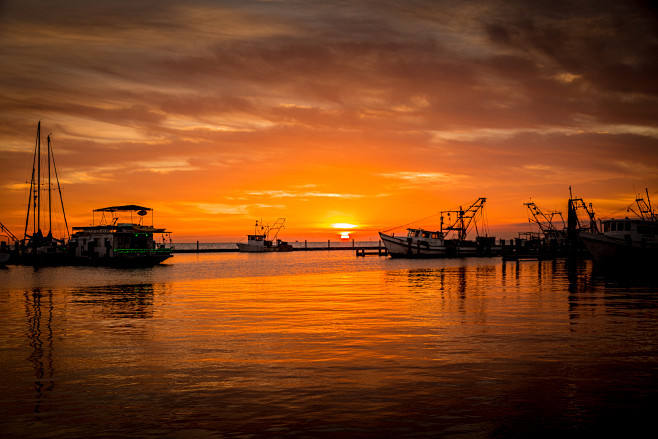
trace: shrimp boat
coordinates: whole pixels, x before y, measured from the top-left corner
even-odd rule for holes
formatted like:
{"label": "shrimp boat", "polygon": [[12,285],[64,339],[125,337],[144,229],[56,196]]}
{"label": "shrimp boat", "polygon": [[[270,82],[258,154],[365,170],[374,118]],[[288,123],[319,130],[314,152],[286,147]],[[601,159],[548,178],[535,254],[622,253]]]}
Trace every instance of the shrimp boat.
{"label": "shrimp boat", "polygon": [[[440,212],[440,225],[439,230],[428,230],[420,228],[407,228],[407,236],[399,237],[379,231],[380,237],[391,257],[396,258],[430,258],[453,257],[482,256],[491,256],[500,254],[501,248],[495,245],[495,237],[479,236],[480,228],[486,229],[486,224],[481,224],[479,228],[477,223],[484,223],[484,206],[487,198],[479,198],[467,208]],[[474,229],[478,235],[475,240],[467,240],[467,234]]]}
{"label": "shrimp boat", "polygon": [[[37,131],[30,186],[29,198],[25,225],[24,236],[20,244],[20,263],[37,266],[48,265],[62,265],[68,263],[68,256],[66,248],[66,239],[69,234],[69,230],[64,209],[64,205],[51,143],[51,136],[47,135],[47,153],[42,157],[40,121],[37,126]],[[53,236],[53,210],[54,206],[52,194],[54,190],[51,171],[53,171],[57,187],[65,229],[59,238]],[[48,230],[47,235],[41,230],[47,226]],[[48,196],[43,201],[44,190]],[[47,216],[45,210],[47,201]]]}
{"label": "shrimp boat", "polygon": [[620,219],[613,218],[600,221],[600,232],[580,232],[579,237],[589,251],[595,263],[626,265],[637,265],[654,264],[658,262],[658,215],[654,210],[649,197],[648,191],[646,191],[646,200],[641,196],[636,196],[635,208],[629,206],[628,211],[635,214],[634,218],[627,217]]}
{"label": "shrimp boat", "polygon": [[[285,218],[278,218],[272,227],[261,224],[257,220],[255,225],[254,234],[247,235],[247,243],[237,243],[240,252],[258,253],[263,252],[274,252],[293,251],[292,245],[277,238],[279,232],[283,227],[285,222]],[[269,238],[271,234],[273,238]]]}
{"label": "shrimp boat", "polygon": [[[68,243],[68,248],[74,263],[82,265],[96,265],[130,267],[147,267],[156,265],[173,256],[170,233],[163,228],[157,228],[153,226],[153,212],[151,208],[135,205],[122,205],[96,209],[92,213],[93,219],[98,212],[102,215],[97,225],[92,218],[92,226],[73,227],[74,232]],[[151,212],[151,225],[144,225],[144,219]],[[154,237],[159,234],[162,240],[157,243]],[[129,214],[131,222],[118,222],[126,220]]]}

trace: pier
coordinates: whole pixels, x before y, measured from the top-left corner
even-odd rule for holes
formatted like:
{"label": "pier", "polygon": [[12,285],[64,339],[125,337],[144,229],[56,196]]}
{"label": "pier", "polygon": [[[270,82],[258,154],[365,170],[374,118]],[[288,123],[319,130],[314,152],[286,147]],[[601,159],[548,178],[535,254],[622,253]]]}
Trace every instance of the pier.
{"label": "pier", "polygon": [[[351,243],[339,242],[331,242],[329,239],[326,243],[320,242],[315,242],[309,243],[306,239],[303,243],[297,241],[293,243],[292,251],[355,251],[357,256],[375,255],[387,257],[388,253],[380,241],[371,245],[367,244],[358,245],[353,239]],[[216,247],[210,248],[201,248],[198,241],[195,248],[185,248],[181,249],[173,248],[172,253],[232,253],[241,251],[237,246],[228,248],[220,248]]]}
{"label": "pier", "polygon": [[357,257],[364,257],[369,255],[380,256],[388,256],[389,254],[386,247],[382,246],[380,241],[379,247],[366,247],[362,246],[354,249]]}

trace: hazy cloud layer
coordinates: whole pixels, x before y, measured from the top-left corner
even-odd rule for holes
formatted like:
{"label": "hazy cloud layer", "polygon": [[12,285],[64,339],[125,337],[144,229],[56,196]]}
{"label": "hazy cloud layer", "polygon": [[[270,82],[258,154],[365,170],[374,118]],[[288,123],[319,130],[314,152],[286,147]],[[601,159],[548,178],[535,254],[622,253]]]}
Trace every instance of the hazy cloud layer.
{"label": "hazy cloud layer", "polygon": [[330,221],[367,225],[374,228],[425,216],[428,208],[438,210],[488,196],[491,222],[521,222],[526,214],[521,203],[530,198],[563,204],[571,184],[580,196],[598,200],[603,210],[624,203],[643,187],[658,191],[658,16],[651,2],[391,1],[190,1],[186,2],[44,1],[4,1],[0,6],[0,149],[3,223],[16,227],[22,223],[37,120],[41,120],[45,134],[51,132],[71,217],[84,221],[91,208],[114,203],[150,204],[163,213],[163,220],[192,235],[190,217],[205,231],[248,228],[252,217],[287,216],[289,228],[325,227]]}

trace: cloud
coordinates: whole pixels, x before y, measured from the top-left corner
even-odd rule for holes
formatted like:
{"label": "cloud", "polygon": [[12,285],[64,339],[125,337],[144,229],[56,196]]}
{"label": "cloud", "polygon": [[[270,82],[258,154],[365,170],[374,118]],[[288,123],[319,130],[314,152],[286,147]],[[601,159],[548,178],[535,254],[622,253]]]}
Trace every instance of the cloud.
{"label": "cloud", "polygon": [[470,178],[466,175],[462,175],[437,172],[402,171],[399,172],[389,173],[381,173],[380,176],[390,179],[400,180],[404,182],[406,188],[421,186],[433,183],[456,183]]}
{"label": "cloud", "polygon": [[205,213],[216,215],[248,215],[252,209],[264,209],[275,208],[277,209],[285,207],[281,205],[251,204],[234,205],[219,203],[186,203],[186,205],[193,207]]}
{"label": "cloud", "polygon": [[299,199],[312,198],[332,198],[355,199],[362,198],[365,196],[360,194],[338,193],[331,193],[312,191],[279,191],[273,190],[271,191],[253,191],[248,193],[248,195],[257,196],[262,196],[274,198],[295,198]]}
{"label": "cloud", "polygon": [[[192,195],[211,215],[249,213],[254,198],[282,200],[299,215],[317,215],[298,206],[330,210],[341,204],[373,213],[388,200],[429,195],[450,184],[455,198],[483,187],[507,200],[530,188],[551,188],[581,182],[597,196],[606,193],[606,184],[618,187],[658,183],[654,171],[657,165],[658,31],[655,12],[642,2],[599,2],[443,1],[261,2],[192,0],[188,2],[130,2],[66,0],[54,8],[42,0],[4,1],[0,24],[0,95],[0,184],[9,188],[22,183],[32,156],[36,120],[52,131],[60,176],[72,192],[69,199],[90,203],[97,196],[114,197],[124,193],[143,198],[174,198],[177,203]],[[20,205],[18,194],[12,194],[2,205]]]}

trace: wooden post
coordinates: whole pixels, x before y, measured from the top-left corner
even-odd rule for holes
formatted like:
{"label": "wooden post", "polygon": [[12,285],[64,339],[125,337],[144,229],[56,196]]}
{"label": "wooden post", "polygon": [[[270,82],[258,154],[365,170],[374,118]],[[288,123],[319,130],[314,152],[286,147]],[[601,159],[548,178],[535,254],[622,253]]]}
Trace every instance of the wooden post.
{"label": "wooden post", "polygon": [[304,248],[307,249],[307,240],[305,240]]}
{"label": "wooden post", "polygon": [[327,250],[331,249],[330,248],[330,240],[326,241],[328,242]]}
{"label": "wooden post", "polygon": [[199,251],[199,242],[197,239],[196,246],[197,254]]}

